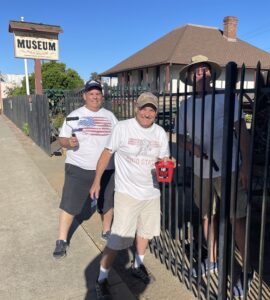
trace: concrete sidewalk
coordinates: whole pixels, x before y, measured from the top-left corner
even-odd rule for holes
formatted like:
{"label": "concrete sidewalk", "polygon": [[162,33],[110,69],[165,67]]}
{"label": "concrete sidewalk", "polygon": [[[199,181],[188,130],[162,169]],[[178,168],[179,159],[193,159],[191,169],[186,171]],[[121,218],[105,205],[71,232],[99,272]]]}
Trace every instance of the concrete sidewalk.
{"label": "concrete sidewalk", "polygon": [[[49,157],[5,117],[0,116],[1,163],[0,168],[0,221],[0,261],[1,265],[0,278],[0,299],[45,299],[88,299],[95,300],[94,284],[99,270],[99,260],[104,244],[100,239],[101,222],[99,217],[96,213],[88,220],[78,227],[72,237],[70,247],[66,258],[58,261],[53,259],[52,254],[58,230],[58,206],[64,178],[64,156],[56,157]],[[128,268],[130,264],[130,251],[121,252],[109,279],[114,300],[151,299],[159,300],[182,299],[187,300],[195,298],[191,292],[182,284],[151,254],[147,255],[145,261],[147,266],[154,275],[156,279],[155,283],[146,287],[128,274]]]}
{"label": "concrete sidewalk", "polygon": [[[52,299],[96,299],[94,285],[99,268],[100,251],[82,228],[78,228],[73,236],[67,257],[62,260],[54,260],[52,254],[58,229],[58,210],[59,196],[49,183],[47,179],[27,153],[12,130],[7,125],[7,121],[0,117],[1,162],[0,167],[0,221],[0,262],[1,266],[0,275],[0,299],[10,300]],[[114,271],[111,277],[112,289],[117,294],[116,299],[135,299]],[[29,145],[36,148],[29,139]],[[47,154],[40,152],[40,158]]]}

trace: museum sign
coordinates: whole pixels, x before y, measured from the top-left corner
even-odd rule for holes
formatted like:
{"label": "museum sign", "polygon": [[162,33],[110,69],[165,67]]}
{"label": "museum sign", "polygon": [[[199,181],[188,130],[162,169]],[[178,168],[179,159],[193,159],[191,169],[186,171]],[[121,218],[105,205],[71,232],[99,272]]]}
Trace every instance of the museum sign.
{"label": "museum sign", "polygon": [[35,34],[22,31],[22,32],[18,31],[14,31],[14,49],[15,57],[20,58],[29,58],[45,60],[59,60],[59,52],[58,35],[54,34],[41,33]]}

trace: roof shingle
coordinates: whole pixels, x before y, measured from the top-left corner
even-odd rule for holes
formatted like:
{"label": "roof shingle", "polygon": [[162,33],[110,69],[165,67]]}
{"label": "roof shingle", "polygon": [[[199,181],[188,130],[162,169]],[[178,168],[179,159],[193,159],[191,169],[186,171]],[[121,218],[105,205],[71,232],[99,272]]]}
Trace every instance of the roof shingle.
{"label": "roof shingle", "polygon": [[185,65],[189,64],[192,56],[200,54],[208,57],[209,59],[218,63],[223,67],[230,61],[235,61],[239,67],[244,63],[247,68],[255,68],[259,60],[263,69],[270,67],[270,53],[262,50],[239,39],[235,41],[228,41],[223,35],[223,31],[217,28],[188,24],[175,29],[151,44],[101,74],[103,76],[113,76],[120,72],[136,69],[165,64],[176,64]]}

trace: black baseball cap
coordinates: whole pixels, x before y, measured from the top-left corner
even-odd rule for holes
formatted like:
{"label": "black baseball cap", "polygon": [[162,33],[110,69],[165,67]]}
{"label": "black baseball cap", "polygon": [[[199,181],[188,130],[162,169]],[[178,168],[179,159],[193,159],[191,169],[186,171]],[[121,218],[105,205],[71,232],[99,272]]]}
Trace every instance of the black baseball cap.
{"label": "black baseball cap", "polygon": [[102,92],[102,87],[100,82],[94,80],[90,80],[86,82],[84,88],[84,92],[87,92],[94,89],[98,90]]}

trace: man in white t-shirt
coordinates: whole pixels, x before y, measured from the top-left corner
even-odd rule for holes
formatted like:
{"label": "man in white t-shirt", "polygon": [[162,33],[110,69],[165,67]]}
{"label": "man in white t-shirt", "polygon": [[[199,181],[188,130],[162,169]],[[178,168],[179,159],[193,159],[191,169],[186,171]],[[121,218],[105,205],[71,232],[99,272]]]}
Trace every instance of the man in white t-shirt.
{"label": "man in white t-shirt", "polygon": [[137,102],[136,113],[135,118],[130,119],[120,122],[114,127],[113,132],[98,162],[96,174],[96,177],[90,191],[91,197],[99,198],[100,183],[100,179],[113,153],[114,154],[115,166],[115,181],[114,218],[111,233],[101,259],[100,272],[96,285],[97,295],[98,299],[102,299],[110,294],[107,281],[109,270],[116,256],[118,250],[126,249],[132,245],[136,234],[136,251],[134,263],[131,269],[133,275],[139,278],[146,284],[150,283],[151,278],[143,263],[144,256],[149,240],[160,234],[160,191],[155,172],[155,164],[159,159],[163,159],[167,160],[169,156],[168,141],[166,133],[163,128],[154,123],[157,114],[158,106],[158,101],[156,96],[149,92],[145,92],[140,95]]}
{"label": "man in white t-shirt", "polygon": [[[60,206],[59,227],[59,235],[53,255],[56,258],[61,258],[65,256],[68,243],[67,239],[70,227],[75,216],[81,213],[84,207],[88,204],[90,209],[90,205],[89,190],[94,180],[96,167],[98,159],[105,146],[114,126],[118,122],[113,113],[101,107],[103,99],[102,92],[102,85],[97,81],[91,80],[86,83],[84,89],[83,97],[85,101],[85,105],[71,112],[66,118],[61,130],[59,140],[61,146],[67,148],[67,154],[65,164],[65,179]],[[102,214],[103,224],[102,235],[103,239],[107,239],[109,235],[113,214],[114,176],[114,166],[112,160],[108,165],[103,175],[101,183],[101,193],[100,200],[98,204],[98,211]]]}
{"label": "man in white t-shirt", "polygon": [[[201,55],[197,55],[192,58],[192,62],[181,70],[180,75],[180,80],[189,85],[193,85],[193,80],[195,81],[196,91],[198,94],[195,99],[188,97],[186,101],[181,103],[179,110],[179,133],[180,146],[184,147],[184,122],[186,122],[186,150],[192,152],[192,139],[194,139],[194,201],[199,208],[200,198],[202,199],[201,215],[202,219],[204,236],[207,241],[208,235],[208,211],[212,209],[211,214],[210,241],[210,249],[208,249],[208,254],[211,261],[206,260],[202,263],[201,268],[202,275],[206,275],[207,271],[214,272],[217,268],[217,237],[216,206],[221,196],[221,173],[224,117],[224,94],[215,94],[214,99],[212,96],[211,75],[215,72],[217,79],[221,73],[220,66],[206,57]],[[239,169],[240,182],[238,184],[235,230],[235,241],[243,259],[245,250],[245,233],[247,198],[248,177],[249,164],[248,160],[249,144],[249,136],[243,114],[242,113],[240,142],[241,162]],[[232,181],[231,200],[234,196],[234,189],[237,139],[234,137],[233,143],[232,172]],[[238,118],[239,112],[239,102],[237,98],[235,99],[234,120],[235,133],[238,133],[239,122]],[[211,131],[212,121],[214,126],[213,145],[213,159],[210,163],[211,135]],[[202,110],[204,111],[203,140],[203,149],[201,149],[202,123]],[[213,204],[210,209],[210,190],[211,184],[213,189]],[[210,166],[212,166],[212,182],[210,182]],[[214,113],[212,119],[212,104],[214,100]],[[234,287],[235,294],[239,293],[239,288]],[[232,217],[234,208],[231,206],[230,216]],[[193,275],[197,277],[197,271],[193,269]],[[204,101],[204,109],[202,98],[205,92]],[[201,167],[201,155],[202,157],[202,170]]]}

